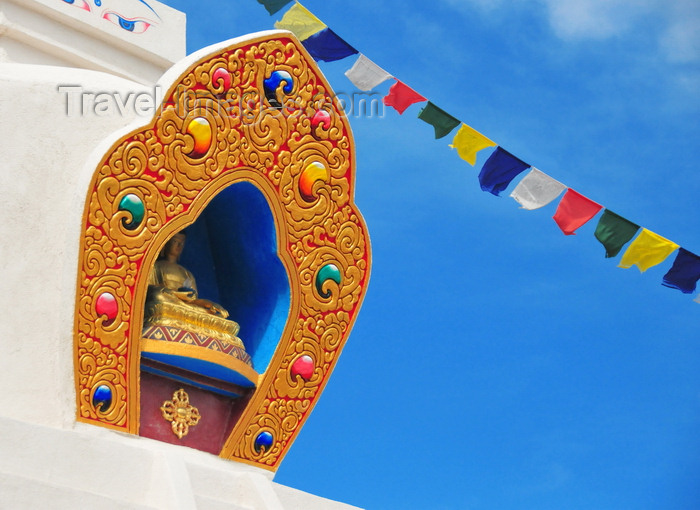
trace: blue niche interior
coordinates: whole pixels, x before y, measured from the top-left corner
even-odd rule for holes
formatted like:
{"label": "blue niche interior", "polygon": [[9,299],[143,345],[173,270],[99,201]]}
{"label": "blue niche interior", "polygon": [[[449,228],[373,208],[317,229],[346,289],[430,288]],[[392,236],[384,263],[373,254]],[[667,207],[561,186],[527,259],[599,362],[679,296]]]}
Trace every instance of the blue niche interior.
{"label": "blue niche interior", "polygon": [[239,335],[252,359],[254,368],[259,374],[265,371],[276,348],[287,320],[290,304],[290,291],[288,275],[277,253],[276,230],[272,213],[263,194],[252,183],[242,182],[227,187],[215,197],[192,225],[186,228],[186,244],[179,263],[190,270],[195,277],[199,296],[219,303],[229,311],[229,317],[240,325]]}

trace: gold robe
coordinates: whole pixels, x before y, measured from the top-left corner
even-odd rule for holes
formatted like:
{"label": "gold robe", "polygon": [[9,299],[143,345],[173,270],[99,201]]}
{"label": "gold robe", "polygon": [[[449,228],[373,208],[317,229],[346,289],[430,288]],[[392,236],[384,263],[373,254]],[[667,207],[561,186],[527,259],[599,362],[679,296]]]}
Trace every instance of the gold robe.
{"label": "gold robe", "polygon": [[147,294],[144,318],[144,329],[156,325],[177,328],[199,334],[209,336],[243,347],[243,342],[236,336],[240,326],[232,320],[227,320],[228,312],[222,307],[213,302],[198,298],[195,279],[191,272],[177,263],[161,260],[156,262],[149,276],[149,286]]}

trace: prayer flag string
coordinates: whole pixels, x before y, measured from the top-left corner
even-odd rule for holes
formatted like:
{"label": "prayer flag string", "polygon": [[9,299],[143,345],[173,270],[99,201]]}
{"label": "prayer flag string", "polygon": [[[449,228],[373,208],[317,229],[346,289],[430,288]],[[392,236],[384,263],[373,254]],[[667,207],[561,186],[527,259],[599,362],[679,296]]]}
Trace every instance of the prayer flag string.
{"label": "prayer flag string", "polygon": [[[418,113],[418,118],[433,126],[436,139],[443,138],[460,126],[449,147],[456,149],[460,157],[474,167],[478,152],[489,147],[496,147],[484,164],[478,176],[482,190],[499,196],[517,176],[529,168],[530,172],[518,183],[510,196],[518,202],[524,210],[532,210],[544,207],[565,192],[558,205],[553,218],[565,235],[574,235],[574,231],[592,219],[602,210],[602,206],[519,159],[485,136],[440,108],[375,63],[340,37],[299,2],[295,2],[275,24],[276,28],[285,29],[294,33],[315,60],[329,62],[360,54],[345,76],[359,89],[365,91],[371,90],[392,77],[395,81],[382,101],[402,115],[410,105],[420,102],[428,102]],[[624,245],[634,239],[621,258],[619,267],[626,268],[636,265],[641,272],[666,260],[674,251],[679,250],[673,265],[663,278],[662,285],[693,294],[700,276],[700,257],[675,243],[628,220],[605,208],[597,224],[594,236],[604,245],[606,258],[617,256]],[[292,1],[290,0],[257,0],[272,16]],[[700,295],[694,300],[700,303]]]}

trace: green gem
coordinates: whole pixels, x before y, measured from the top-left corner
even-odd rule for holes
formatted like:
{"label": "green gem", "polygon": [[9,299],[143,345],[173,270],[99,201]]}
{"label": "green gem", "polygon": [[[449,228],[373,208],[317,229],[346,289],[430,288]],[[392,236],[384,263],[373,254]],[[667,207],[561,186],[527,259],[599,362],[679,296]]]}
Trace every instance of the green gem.
{"label": "green gem", "polygon": [[145,207],[141,199],[136,194],[127,194],[121,199],[119,206],[119,211],[127,211],[131,216],[131,222],[124,219],[122,221],[123,226],[129,230],[133,230],[137,229],[143,220],[145,213]]}
{"label": "green gem", "polygon": [[328,280],[332,280],[339,286],[342,280],[340,271],[336,265],[332,264],[326,264],[321,268],[317,274],[315,283],[317,291],[323,298],[327,298],[331,295],[330,291],[324,292],[322,287],[324,282]]}

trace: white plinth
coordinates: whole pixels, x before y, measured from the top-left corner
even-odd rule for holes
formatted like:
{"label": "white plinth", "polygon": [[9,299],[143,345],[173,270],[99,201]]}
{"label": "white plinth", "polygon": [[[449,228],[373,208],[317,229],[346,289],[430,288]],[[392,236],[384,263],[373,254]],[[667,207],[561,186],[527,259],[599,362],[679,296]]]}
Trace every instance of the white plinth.
{"label": "white plinth", "polygon": [[272,474],[261,469],[221,459],[211,454],[135,436],[125,435],[79,423],[73,430],[62,430],[30,424],[0,417],[0,506],[5,509],[49,508],[53,510],[97,508],[101,510],[152,509],[175,510],[358,510],[354,507],[298,491],[272,482]]}

